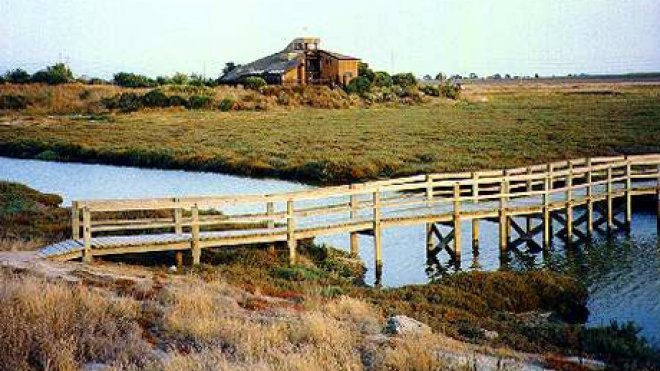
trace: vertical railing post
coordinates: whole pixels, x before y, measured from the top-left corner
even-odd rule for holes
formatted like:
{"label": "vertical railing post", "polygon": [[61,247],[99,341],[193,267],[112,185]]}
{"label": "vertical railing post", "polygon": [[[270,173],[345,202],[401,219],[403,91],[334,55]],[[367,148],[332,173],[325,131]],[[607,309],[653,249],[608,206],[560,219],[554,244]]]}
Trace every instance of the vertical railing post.
{"label": "vertical railing post", "polygon": [[[177,198],[173,198],[174,207],[174,226],[175,234],[179,236],[183,234],[183,230],[182,217],[183,211],[179,204],[180,200]],[[179,250],[175,252],[175,263],[178,268],[183,267],[183,252]]]}
{"label": "vertical railing post", "polygon": [[[270,233],[275,227],[275,221],[273,217],[274,215],[274,202],[270,201],[266,203],[266,214],[267,218],[266,225]],[[269,253],[274,255],[275,253],[275,243],[273,242],[268,245],[268,251]]]}
{"label": "vertical railing post", "polygon": [[72,239],[77,240],[81,239],[80,238],[80,211],[79,204],[77,201],[73,201],[72,204],[71,208],[72,226]]}
{"label": "vertical railing post", "polygon": [[609,164],[607,170],[607,185],[606,189],[607,195],[606,194],[607,212],[607,226],[609,231],[613,230],[614,225],[613,220],[613,198],[612,194],[613,190],[612,179],[612,166],[613,165]]}
{"label": "vertical railing post", "polygon": [[551,231],[551,225],[552,221],[550,215],[550,209],[549,207],[551,195],[551,187],[552,189],[549,172],[544,178],[543,207],[543,248],[547,250],[549,247],[552,240]]}
{"label": "vertical railing post", "polygon": [[[426,175],[426,195],[427,207],[432,215],[432,213],[434,194],[433,179],[431,175]],[[434,225],[431,221],[425,224],[426,230],[426,248],[427,256],[429,256],[434,247],[433,226]]]}
{"label": "vertical railing post", "polygon": [[631,227],[632,217],[632,175],[631,160],[626,155],[625,160],[626,160],[625,175],[626,186],[625,193],[626,203],[625,224],[626,230],[630,231]]}
{"label": "vertical railing post", "polygon": [[192,237],[191,244],[193,265],[195,266],[200,265],[201,261],[200,231],[199,216],[199,209],[196,203],[191,210],[192,219],[191,232]]}
{"label": "vertical railing post", "polygon": [[179,205],[179,199],[174,197],[173,201],[175,205],[174,212],[174,214],[175,234],[180,235],[183,233],[182,216],[182,209]]}
{"label": "vertical railing post", "polygon": [[297,258],[296,256],[297,242],[295,235],[296,224],[295,215],[294,201],[290,199],[287,202],[287,244],[289,252],[289,264],[292,266],[296,264]]}
{"label": "vertical railing post", "polygon": [[381,219],[380,190],[373,191],[373,226],[374,246],[375,268],[375,274],[376,280],[375,284],[378,286],[381,282],[383,261],[382,263],[382,250]]}
{"label": "vertical railing post", "polygon": [[587,173],[586,177],[587,189],[587,232],[588,236],[593,236],[593,184],[592,159],[588,157],[587,162]]}
{"label": "vertical railing post", "polygon": [[83,255],[82,260],[86,263],[91,263],[93,260],[91,241],[92,236],[91,229],[91,213],[88,207],[86,205],[83,209]]}

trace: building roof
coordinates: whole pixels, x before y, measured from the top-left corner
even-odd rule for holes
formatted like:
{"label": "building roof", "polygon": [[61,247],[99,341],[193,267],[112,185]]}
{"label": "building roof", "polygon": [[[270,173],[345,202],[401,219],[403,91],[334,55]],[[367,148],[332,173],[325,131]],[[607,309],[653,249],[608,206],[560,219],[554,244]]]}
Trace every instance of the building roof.
{"label": "building roof", "polygon": [[[356,58],[325,50],[317,49],[321,39],[315,38],[297,38],[292,41],[284,50],[242,66],[238,67],[221,77],[221,81],[229,83],[236,83],[248,76],[283,74],[292,69],[296,68],[302,63],[301,56],[308,52],[320,52],[325,53],[336,59],[345,60],[360,60]],[[302,50],[299,46],[303,46]]]}
{"label": "building roof", "polygon": [[319,50],[319,51],[327,54],[334,58],[342,60],[359,60],[361,59],[345,55],[338,53],[325,50]]}
{"label": "building roof", "polygon": [[221,77],[221,80],[227,82],[237,82],[242,78],[248,76],[271,74],[282,74],[294,68],[297,68],[301,62],[298,57],[303,53],[301,52],[291,52],[284,50],[286,51],[279,52],[242,66],[238,67]]}

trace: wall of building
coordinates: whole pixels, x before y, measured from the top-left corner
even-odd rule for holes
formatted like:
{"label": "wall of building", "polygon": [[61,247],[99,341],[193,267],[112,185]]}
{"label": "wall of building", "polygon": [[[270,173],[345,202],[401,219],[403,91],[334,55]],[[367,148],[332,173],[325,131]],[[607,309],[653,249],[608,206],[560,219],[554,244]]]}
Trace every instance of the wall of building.
{"label": "wall of building", "polygon": [[321,79],[331,81],[338,84],[342,84],[350,82],[353,78],[357,77],[358,71],[358,60],[341,60],[333,57],[325,53],[321,53],[320,57],[321,69]]}

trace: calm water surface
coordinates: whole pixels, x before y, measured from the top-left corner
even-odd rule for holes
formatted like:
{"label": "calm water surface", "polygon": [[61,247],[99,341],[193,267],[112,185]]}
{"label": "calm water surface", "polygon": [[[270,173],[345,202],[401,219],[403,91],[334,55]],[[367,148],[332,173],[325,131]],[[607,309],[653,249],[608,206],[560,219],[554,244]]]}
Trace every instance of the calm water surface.
{"label": "calm water surface", "polygon": [[[520,270],[534,269],[546,266],[573,275],[587,284],[590,294],[588,306],[591,312],[589,323],[594,325],[607,324],[611,321],[634,321],[643,328],[642,334],[656,347],[660,348],[660,246],[656,226],[655,213],[642,211],[634,213],[632,230],[629,237],[619,236],[609,240],[603,236],[597,237],[591,245],[567,250],[558,239],[548,254],[526,252],[525,248],[510,253],[507,259],[509,269]],[[62,195],[66,206],[75,199],[171,197],[193,195],[222,195],[284,192],[312,188],[299,183],[266,179],[257,179],[210,173],[167,170],[154,170],[125,167],[10,159],[0,157],[0,178],[25,184],[40,191]],[[383,285],[392,286],[427,282],[424,225],[386,229],[383,233]],[[481,248],[473,252],[469,238],[470,222],[463,225],[465,235],[460,270],[495,270],[500,268],[501,262],[497,245],[497,224],[482,222],[480,226]],[[360,236],[360,255],[369,268],[373,266],[372,237]],[[349,244],[348,236],[331,236],[318,240],[347,250]],[[441,255],[440,263],[449,273],[456,270],[446,255]],[[373,270],[367,273],[367,282],[373,282]]]}

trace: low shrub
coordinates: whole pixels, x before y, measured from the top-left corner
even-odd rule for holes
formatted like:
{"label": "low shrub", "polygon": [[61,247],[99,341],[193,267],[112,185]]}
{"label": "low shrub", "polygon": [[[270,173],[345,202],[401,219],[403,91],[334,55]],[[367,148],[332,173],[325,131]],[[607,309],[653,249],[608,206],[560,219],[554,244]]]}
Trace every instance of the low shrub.
{"label": "low shrub", "polygon": [[452,99],[455,100],[459,98],[460,94],[460,86],[453,84],[443,84],[438,87],[439,89],[440,95],[446,98]]}
{"label": "low shrub", "polygon": [[123,87],[136,88],[153,87],[157,85],[156,81],[146,76],[137,74],[124,72],[121,72],[114,75],[114,82],[118,85]]}
{"label": "low shrub", "polygon": [[371,85],[371,81],[367,77],[359,76],[351,81],[346,87],[346,92],[350,94],[363,95],[368,92]]}
{"label": "low shrub", "polygon": [[440,90],[437,86],[431,85],[422,85],[420,89],[423,93],[429,96],[438,97],[440,96]]}
{"label": "low shrub", "polygon": [[259,90],[266,86],[266,82],[263,78],[256,76],[250,76],[246,78],[245,77],[243,84],[247,89],[255,90]]}
{"label": "low shrub", "polygon": [[213,101],[212,97],[203,95],[192,95],[188,100],[187,108],[192,109],[206,109],[211,107],[213,103]]}
{"label": "low shrub", "polygon": [[133,112],[138,110],[143,107],[142,96],[135,93],[123,93],[110,98],[106,98],[101,101],[107,109],[117,109],[124,113]]}
{"label": "low shrub", "polygon": [[6,95],[0,95],[0,109],[13,110],[19,110],[27,108],[28,104],[28,99],[22,95],[17,95],[10,94]]}
{"label": "low shrub", "polygon": [[178,106],[183,107],[187,106],[188,102],[188,100],[179,95],[174,95],[169,97],[169,105],[173,107],[177,107]]}
{"label": "low shrub", "polygon": [[231,111],[234,105],[234,100],[230,98],[225,98],[221,100],[218,107],[220,111],[225,112]]}
{"label": "low shrub", "polygon": [[416,86],[417,84],[417,78],[411,73],[400,73],[392,76],[393,83],[400,86],[404,88],[407,87]]}
{"label": "low shrub", "polygon": [[382,71],[374,72],[372,84],[377,87],[391,87],[393,84],[393,80],[391,76],[386,72]]}
{"label": "low shrub", "polygon": [[31,81],[37,83],[45,83],[51,85],[55,85],[62,84],[74,81],[73,74],[69,67],[62,63],[58,63],[52,66],[48,66],[45,70],[41,70],[37,72],[32,76]]}
{"label": "low shrub", "polygon": [[22,69],[18,68],[11,71],[7,71],[4,77],[4,80],[9,83],[20,84],[26,84],[31,82],[31,75],[26,71]]}
{"label": "low shrub", "polygon": [[142,102],[145,107],[157,108],[162,107],[167,107],[171,105],[169,97],[159,89],[155,89],[146,93],[142,98]]}

